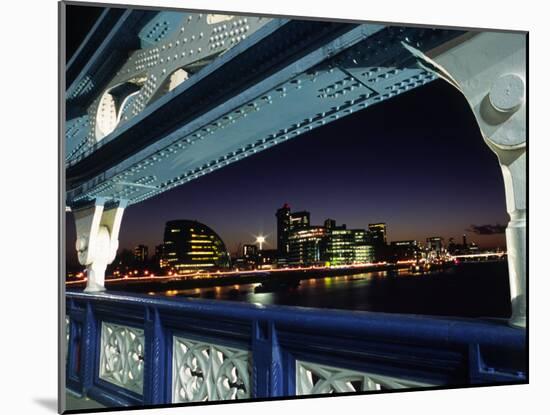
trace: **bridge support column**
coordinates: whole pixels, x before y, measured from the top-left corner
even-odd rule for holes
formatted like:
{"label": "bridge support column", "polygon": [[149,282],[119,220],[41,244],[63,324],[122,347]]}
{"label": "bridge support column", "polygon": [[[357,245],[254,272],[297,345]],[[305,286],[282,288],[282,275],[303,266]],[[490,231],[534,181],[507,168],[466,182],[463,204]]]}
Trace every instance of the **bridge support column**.
{"label": "bridge support column", "polygon": [[106,206],[104,201],[98,199],[91,205],[73,209],[76,226],[76,248],[80,264],[86,266],[87,272],[87,285],[85,289],[86,292],[97,292],[106,290],[104,284],[106,267],[114,260],[118,247],[118,236],[123,213],[126,203],[120,202]]}
{"label": "bridge support column", "polygon": [[254,357],[253,365],[252,392],[252,397],[257,398],[277,397],[285,395],[283,389],[284,385],[281,348],[279,344],[277,330],[273,322],[257,320],[253,322],[252,350]]}
{"label": "bridge support column", "polygon": [[512,309],[510,324],[517,327],[525,327],[526,323],[526,195],[526,109],[525,101],[526,89],[526,34],[518,33],[483,32],[467,34],[444,47],[423,53],[405,43],[402,44],[417,58],[419,66],[438,75],[462,92],[472,109],[485,142],[497,156],[503,173],[507,208],[510,218],[506,233]]}

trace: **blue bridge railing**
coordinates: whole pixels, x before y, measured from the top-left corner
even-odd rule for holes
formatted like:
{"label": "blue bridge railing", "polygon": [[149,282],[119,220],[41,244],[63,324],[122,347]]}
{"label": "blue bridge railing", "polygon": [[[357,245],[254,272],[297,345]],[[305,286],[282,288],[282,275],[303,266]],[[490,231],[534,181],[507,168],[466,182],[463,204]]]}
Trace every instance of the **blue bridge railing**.
{"label": "blue bridge railing", "polygon": [[262,305],[186,298],[162,298],[136,294],[104,293],[88,293],[68,291],[66,296],[67,334],[67,388],[74,393],[91,398],[108,406],[135,406],[233,399],[250,399],[286,396],[357,392],[409,388],[451,387],[474,384],[526,383],[526,345],[525,330],[508,327],[505,321],[463,319]]}

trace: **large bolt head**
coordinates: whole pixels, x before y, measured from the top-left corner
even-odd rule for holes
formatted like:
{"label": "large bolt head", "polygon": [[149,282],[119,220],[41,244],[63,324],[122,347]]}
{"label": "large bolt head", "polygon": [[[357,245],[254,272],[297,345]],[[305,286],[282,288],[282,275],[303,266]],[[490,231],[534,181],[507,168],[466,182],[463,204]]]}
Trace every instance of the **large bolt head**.
{"label": "large bolt head", "polygon": [[83,236],[78,238],[77,239],[75,245],[76,251],[78,252],[82,252],[86,250],[87,246],[87,237]]}
{"label": "large bolt head", "polygon": [[515,111],[523,104],[525,93],[525,84],[523,79],[519,75],[513,74],[506,74],[497,79],[492,86],[489,94],[489,98],[492,106],[498,111],[508,113]]}

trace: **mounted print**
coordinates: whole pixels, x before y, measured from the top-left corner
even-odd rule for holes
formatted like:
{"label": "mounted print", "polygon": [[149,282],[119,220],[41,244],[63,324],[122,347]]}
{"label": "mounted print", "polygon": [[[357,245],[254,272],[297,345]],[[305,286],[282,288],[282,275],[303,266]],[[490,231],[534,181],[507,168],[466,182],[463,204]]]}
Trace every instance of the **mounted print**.
{"label": "mounted print", "polygon": [[527,383],[526,298],[527,32],[460,28],[210,11],[60,2],[61,231],[60,254],[60,412],[190,405],[198,403],[302,398]]}

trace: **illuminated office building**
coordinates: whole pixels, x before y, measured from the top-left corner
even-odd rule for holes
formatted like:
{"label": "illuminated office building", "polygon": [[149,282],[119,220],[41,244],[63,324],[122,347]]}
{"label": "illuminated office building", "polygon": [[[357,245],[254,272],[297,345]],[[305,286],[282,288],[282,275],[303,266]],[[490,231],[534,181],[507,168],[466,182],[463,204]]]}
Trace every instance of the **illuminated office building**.
{"label": "illuminated office building", "polygon": [[139,245],[134,248],[134,257],[136,264],[140,264],[141,265],[145,264],[148,258],[148,247],[144,245]]}
{"label": "illuminated office building", "polygon": [[243,247],[243,251],[242,253],[244,258],[252,259],[258,256],[258,248],[256,245],[252,244],[245,244]]}
{"label": "illuminated office building", "polygon": [[223,242],[219,236],[211,229],[205,225],[196,221],[188,220],[177,220],[167,222],[165,227],[164,238],[163,258],[162,263],[164,269],[178,272],[192,270],[218,268],[224,268],[229,266],[229,255]]}
{"label": "illuminated office building", "polygon": [[375,252],[375,248],[371,245],[364,244],[366,245],[354,245],[354,257],[353,264],[359,264],[372,263],[376,261]]}
{"label": "illuminated office building", "polygon": [[421,255],[421,250],[419,246],[418,241],[414,240],[405,240],[401,241],[392,241],[390,245],[390,258],[391,262],[394,262],[408,260],[414,260],[418,259]]}
{"label": "illuminated office building", "polygon": [[160,244],[155,246],[155,253],[152,262],[154,265],[156,269],[162,269],[166,267],[167,263],[165,263],[164,256],[164,244],[162,243]]}
{"label": "illuminated office building", "polygon": [[352,229],[354,244],[357,245],[366,245],[370,243],[368,232],[364,229],[354,229],[353,231]]}
{"label": "illuminated office building", "polygon": [[332,229],[336,227],[336,221],[334,219],[330,219],[330,218],[325,220],[324,225],[326,229]]}
{"label": "illuminated office building", "polygon": [[326,234],[326,231],[324,227],[316,226],[297,229],[290,232],[288,239],[289,250],[288,257],[288,263],[291,265],[311,265],[318,264],[321,260],[321,244]]}
{"label": "illuminated office building", "polygon": [[371,240],[371,236],[374,232],[376,239],[385,242],[385,224],[370,225],[373,230],[358,229],[348,230],[345,224],[337,226],[335,219],[326,219],[323,226],[312,226],[310,222],[310,213],[306,211],[296,212],[291,212],[290,207],[286,203],[282,208],[278,209],[276,215],[277,219],[278,265],[285,264],[294,266],[319,264],[334,265],[346,265],[366,263],[371,263],[375,261],[375,248]]}
{"label": "illuminated office building", "polygon": [[367,263],[371,263],[375,261],[375,251],[372,245],[369,240],[368,232],[363,229],[356,229],[351,231],[353,235],[353,263],[356,264]]}
{"label": "illuminated office building", "polygon": [[444,240],[443,238],[439,236],[434,236],[436,237],[430,237],[426,239],[426,245],[427,243],[426,250],[427,250],[429,255],[433,256],[438,257],[442,256],[444,253]]}
{"label": "illuminated office building", "polygon": [[294,212],[290,214],[290,231],[306,228],[310,226],[310,213],[306,211],[302,211],[298,212]]}
{"label": "illuminated office building", "polygon": [[242,246],[242,249],[238,257],[236,257],[232,263],[233,266],[240,269],[254,269],[258,264],[260,259],[258,247],[253,244],[246,244]]}
{"label": "illuminated office building", "polygon": [[277,250],[280,257],[283,257],[287,255],[289,251],[288,240],[288,234],[290,230],[290,209],[289,205],[285,203],[282,208],[278,209],[276,213],[277,221]]}
{"label": "illuminated office building", "polygon": [[371,243],[376,246],[382,246],[387,244],[387,228],[386,223],[376,223],[374,224],[369,224],[368,227]]}
{"label": "illuminated office building", "polygon": [[274,250],[267,250],[265,249],[258,252],[258,265],[261,266],[271,266],[275,264],[276,264],[277,258],[277,250],[273,249]]}
{"label": "illuminated office building", "polygon": [[387,228],[386,223],[376,223],[368,225],[368,232],[370,243],[374,246],[374,250],[375,260],[379,262],[387,260]]}
{"label": "illuminated office building", "polygon": [[324,249],[323,256],[324,261],[332,265],[340,265],[353,264],[355,252],[354,234],[351,230],[347,230],[344,225],[327,230],[326,238],[323,245]]}
{"label": "illuminated office building", "polygon": [[427,247],[428,250],[431,251],[441,252],[443,249],[443,238],[438,236],[436,237],[430,237],[426,239]]}
{"label": "illuminated office building", "polygon": [[325,220],[326,236],[322,245],[322,257],[325,262],[330,265],[347,265],[374,262],[374,247],[369,243],[367,230],[359,229],[348,230],[345,225],[336,226],[335,221],[331,220]]}
{"label": "illuminated office building", "polygon": [[276,212],[277,222],[277,250],[280,258],[284,258],[288,256],[290,252],[289,238],[290,232],[301,229],[307,229],[310,225],[310,213],[306,211],[303,211],[291,213],[290,206],[286,203]]}

